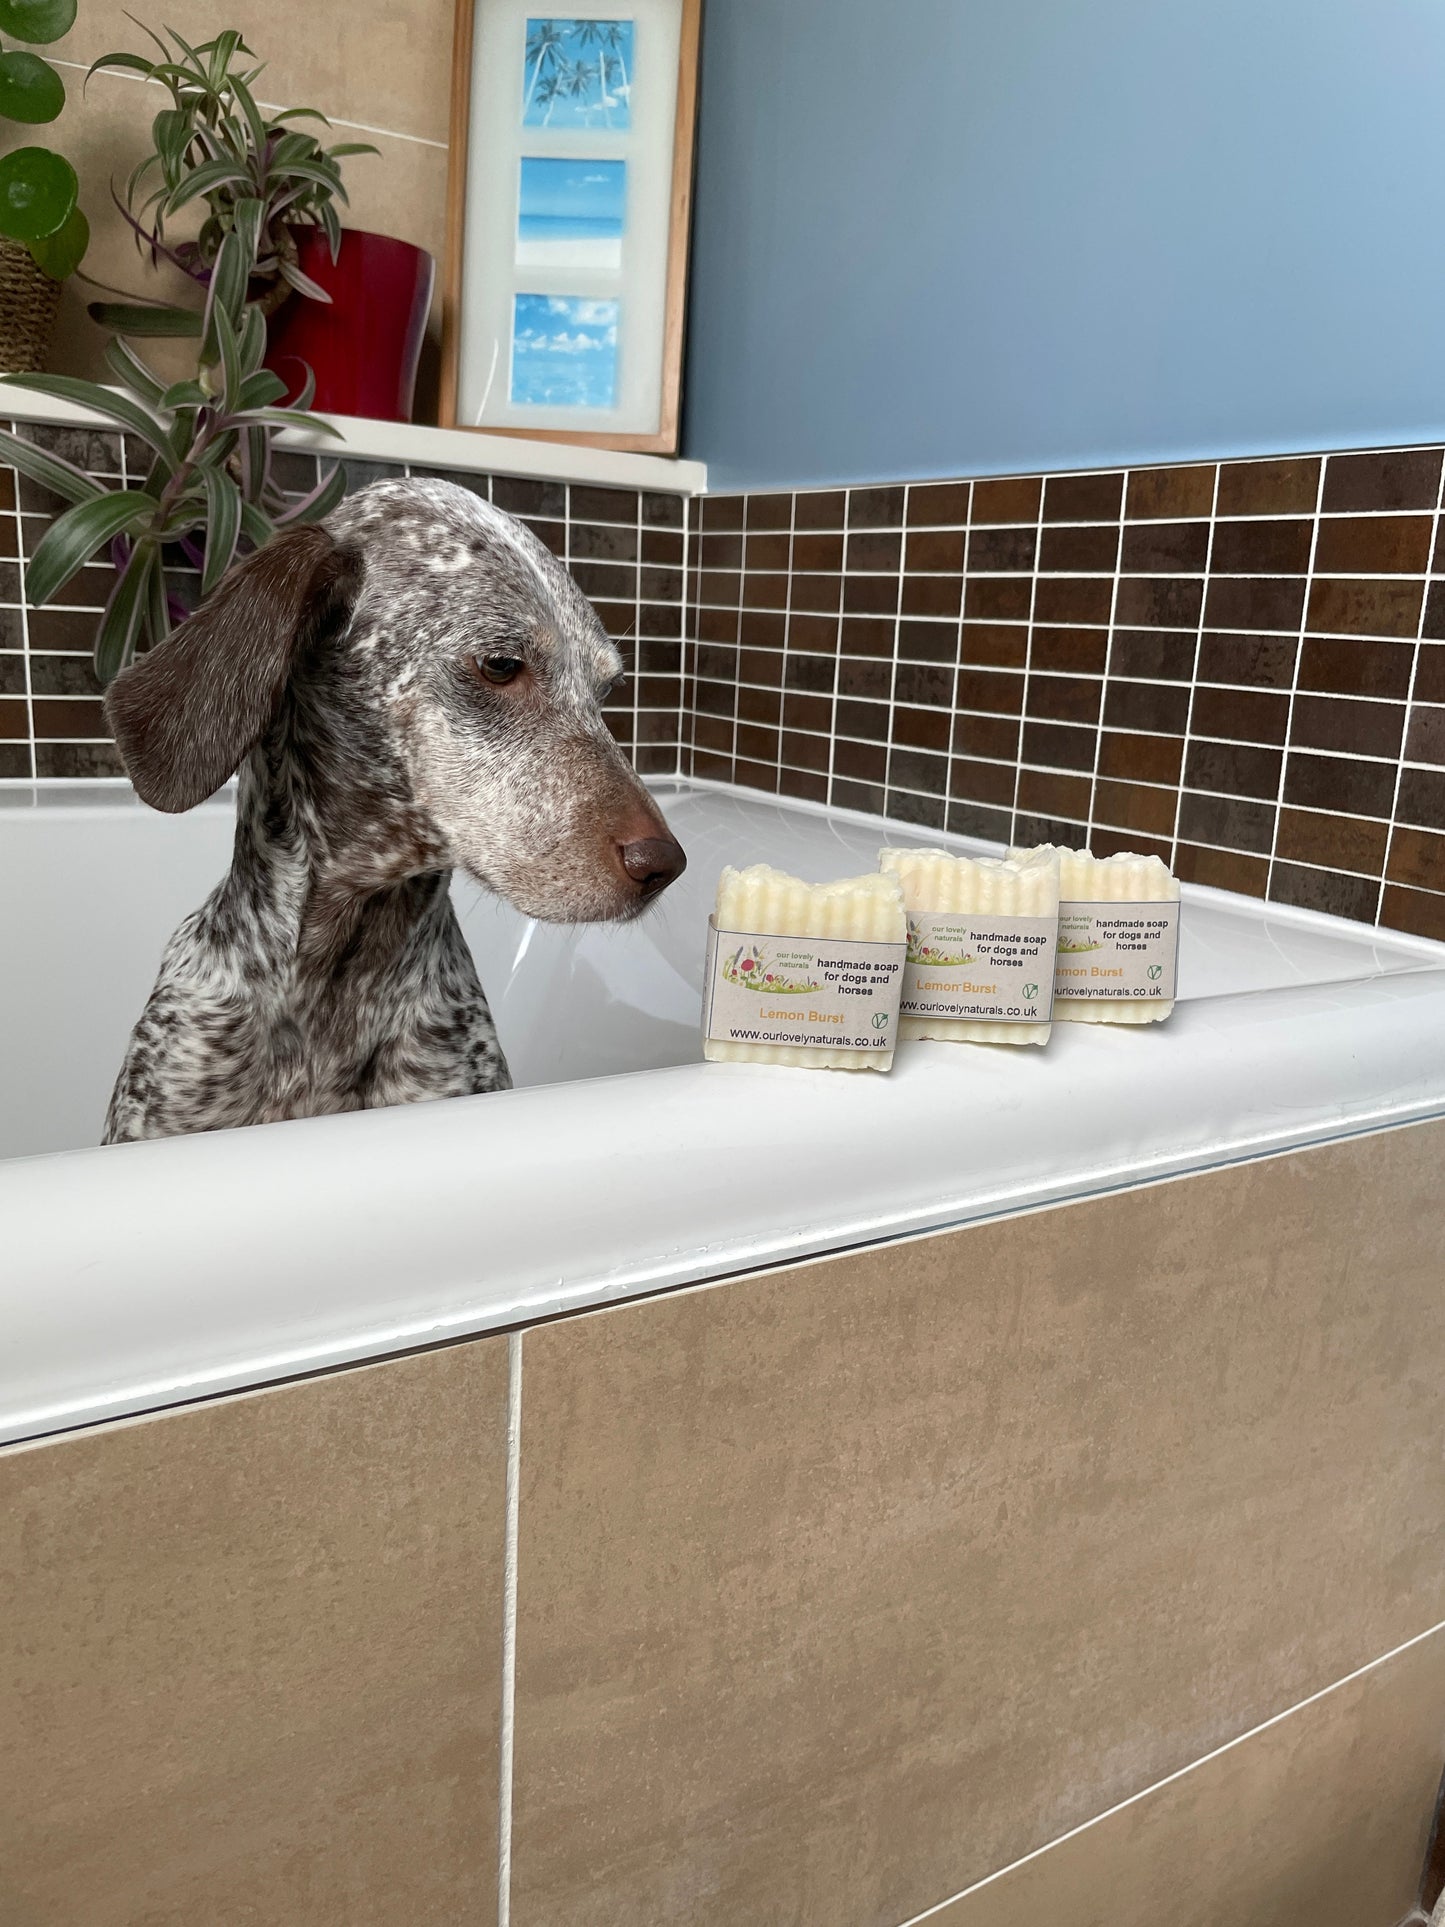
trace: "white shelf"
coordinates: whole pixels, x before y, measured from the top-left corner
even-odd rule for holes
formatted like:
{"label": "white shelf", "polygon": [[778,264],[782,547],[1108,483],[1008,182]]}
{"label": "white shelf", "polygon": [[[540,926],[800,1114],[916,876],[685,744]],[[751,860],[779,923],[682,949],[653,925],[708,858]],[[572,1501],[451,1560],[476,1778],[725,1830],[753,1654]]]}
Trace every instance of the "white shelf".
{"label": "white shelf", "polygon": [[[516,437],[339,416],[327,416],[343,439],[303,430],[283,430],[279,438],[280,446],[380,461],[562,481],[647,489],[692,496],[706,492],[706,465],[699,462]],[[116,426],[97,412],[63,400],[0,384],[0,418],[112,429]]]}

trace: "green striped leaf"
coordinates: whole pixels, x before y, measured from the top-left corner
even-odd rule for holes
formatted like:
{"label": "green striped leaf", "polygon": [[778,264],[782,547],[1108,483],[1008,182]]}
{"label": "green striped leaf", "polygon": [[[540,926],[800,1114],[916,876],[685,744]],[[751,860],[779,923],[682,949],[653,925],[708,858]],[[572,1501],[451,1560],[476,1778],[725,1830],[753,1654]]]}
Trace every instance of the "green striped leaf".
{"label": "green striped leaf", "polygon": [[158,504],[149,496],[136,491],[121,490],[82,503],[62,513],[42,538],[26,570],[26,592],[31,603],[42,605],[103,546],[119,534],[139,534],[151,525]]}

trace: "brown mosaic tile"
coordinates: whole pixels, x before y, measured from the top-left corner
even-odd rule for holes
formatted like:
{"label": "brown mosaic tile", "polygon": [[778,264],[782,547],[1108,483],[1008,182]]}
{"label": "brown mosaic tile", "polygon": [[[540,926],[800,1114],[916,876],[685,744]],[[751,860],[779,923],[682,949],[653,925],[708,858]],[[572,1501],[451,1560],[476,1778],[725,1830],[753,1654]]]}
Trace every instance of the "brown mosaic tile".
{"label": "brown mosaic tile", "polygon": [[835,807],[855,810],[876,816],[883,814],[887,795],[881,784],[875,785],[844,780],[835,775],[832,782],[831,801]]}
{"label": "brown mosaic tile", "polygon": [[1380,921],[1384,926],[1445,942],[1445,895],[1418,891],[1387,882],[1384,890],[1380,910]]}
{"label": "brown mosaic tile", "polygon": [[908,491],[906,518],[910,528],[923,526],[962,527],[968,522],[972,484],[964,482],[914,484]]}
{"label": "brown mosaic tile", "polygon": [[569,555],[572,561],[589,560],[633,561],[637,559],[639,544],[638,531],[633,527],[585,524],[574,521],[571,525]]}
{"label": "brown mosaic tile", "polygon": [[1441,454],[1439,449],[1399,449],[1359,454],[1333,454],[1328,458],[1322,507],[1327,511],[1349,511],[1427,509],[1435,507],[1440,485]]}
{"label": "brown mosaic tile", "polygon": [[1308,625],[1311,630],[1382,636],[1415,637],[1419,624],[1423,586],[1420,581],[1316,579],[1311,584]]}
{"label": "brown mosaic tile", "polygon": [[791,768],[826,773],[830,762],[831,746],[829,738],[824,735],[813,735],[785,729],[781,735],[781,762]]}
{"label": "brown mosaic tile", "polygon": [[950,779],[950,793],[953,797],[1011,808],[1015,789],[1016,773],[1013,763],[997,763],[956,757],[952,761]]}
{"label": "brown mosaic tile", "polygon": [[1427,516],[1368,515],[1322,519],[1315,550],[1314,568],[1318,574],[1347,573],[1370,575],[1422,573],[1429,559],[1434,518]]}
{"label": "brown mosaic tile", "polygon": [[891,695],[892,667],[889,661],[851,658],[844,656],[837,662],[838,693],[873,700],[887,701]]}
{"label": "brown mosaic tile", "polygon": [[1445,891],[1445,835],[1427,829],[1397,826],[1390,841],[1388,864],[1385,873],[1388,881],[1420,889],[1438,892]]}
{"label": "brown mosaic tile", "polygon": [[[27,695],[27,679],[24,656],[18,653],[7,653],[0,656],[0,696],[12,697]],[[58,658],[40,660],[68,661],[74,659]]]}
{"label": "brown mosaic tile", "polygon": [[1012,572],[1033,570],[1037,532],[1032,528],[999,528],[974,526],[969,530],[967,560],[968,572]]}
{"label": "brown mosaic tile", "polygon": [[750,494],[746,496],[744,513],[745,525],[750,535],[755,531],[785,531],[791,528],[794,496],[789,492]]}
{"label": "brown mosaic tile", "polygon": [[119,753],[110,741],[88,741],[84,742],[37,742],[35,746],[35,774],[42,780],[83,780],[124,776],[125,772]]}
{"label": "brown mosaic tile", "polygon": [[888,776],[888,789],[901,788],[920,792],[942,798],[947,788],[948,760],[946,755],[937,755],[895,744],[890,753]]}
{"label": "brown mosaic tile", "polygon": [[1197,673],[1199,681],[1288,690],[1292,683],[1298,647],[1294,637],[1240,635],[1205,631],[1200,639]]}
{"label": "brown mosaic tile", "polygon": [[1078,847],[1089,839],[1086,819],[1074,819],[1036,813],[1018,812],[1014,819],[1012,840],[1020,846],[1027,847],[1045,843],[1054,843],[1069,847]]}
{"label": "brown mosaic tile", "polygon": [[901,565],[902,537],[899,532],[865,531],[850,531],[847,538],[845,566],[850,571],[897,572]]}
{"label": "brown mosaic tile", "polygon": [[645,526],[682,530],[686,517],[686,503],[684,497],[648,491],[641,495],[641,518]]}
{"label": "brown mosaic tile", "polygon": [[[845,662],[840,665],[838,658],[790,653],[785,657],[783,679],[785,688],[820,694],[831,693],[836,679],[841,687],[847,688],[851,677],[856,685],[851,693],[887,694],[875,688],[866,691],[856,687],[858,665]],[[871,670],[879,665],[864,665]]]}
{"label": "brown mosaic tile", "polygon": [[791,537],[786,534],[771,532],[754,534],[750,529],[746,537],[745,566],[749,572],[788,571],[791,565]]}
{"label": "brown mosaic tile", "polygon": [[824,653],[837,648],[839,632],[838,615],[801,610],[795,601],[787,619],[788,647],[812,653]]}
{"label": "brown mosaic tile", "polygon": [[952,707],[956,673],[950,668],[932,664],[899,663],[895,670],[893,694],[896,703],[927,704],[947,710]]}
{"label": "brown mosaic tile", "polygon": [[843,566],[844,550],[844,538],[842,534],[795,534],[792,539],[792,566],[799,571],[816,572],[840,572]]}
{"label": "brown mosaic tile", "polygon": [[826,775],[820,772],[795,770],[785,768],[779,773],[779,792],[810,802],[823,803],[827,801],[828,781]]}
{"label": "brown mosaic tile", "polygon": [[1265,894],[1269,871],[1268,859],[1238,852],[1210,848],[1181,841],[1175,848],[1174,871],[1184,881],[1262,898]]}
{"label": "brown mosaic tile", "polygon": [[1128,627],[1188,628],[1197,626],[1205,585],[1198,579],[1139,576],[1135,577],[1121,576],[1119,580],[1114,610],[1116,624]]}
{"label": "brown mosaic tile", "polygon": [[29,780],[32,774],[30,742],[0,741],[0,780]]}
{"label": "brown mosaic tile", "polygon": [[739,720],[775,728],[781,720],[782,697],[779,688],[757,687],[744,685],[739,687],[737,694],[736,711]]}
{"label": "brown mosaic tile", "polygon": [[1273,900],[1359,921],[1372,921],[1380,891],[1379,880],[1363,876],[1342,874],[1333,870],[1309,868],[1277,860],[1271,867],[1270,895]]}
{"label": "brown mosaic tile", "polygon": [[101,702],[81,699],[32,698],[31,713],[36,739],[103,739],[109,734]]}
{"label": "brown mosaic tile", "polygon": [[1302,574],[1309,568],[1314,522],[1302,520],[1221,521],[1216,525],[1209,565],[1214,574],[1259,575]]}
{"label": "brown mosaic tile", "polygon": [[1184,518],[1209,515],[1213,507],[1216,465],[1208,464],[1135,470],[1129,474],[1125,513],[1129,520]]}
{"label": "brown mosaic tile", "polygon": [[1018,477],[974,482],[970,520],[973,525],[1033,522],[1038,519],[1042,494],[1042,477]]}
{"label": "brown mosaic tile", "polygon": [[744,528],[745,497],[740,496],[707,496],[700,503],[701,528],[704,534],[725,530],[740,531]]}
{"label": "brown mosaic tile", "polygon": [[1445,639],[1445,582],[1435,581],[1429,584],[1420,633],[1425,637],[1436,639]]}
{"label": "brown mosaic tile", "polygon": [[[636,525],[639,518],[640,503],[637,491],[574,484],[570,486],[568,513],[573,522],[606,522]],[[531,513],[555,513],[555,510],[532,509]]]}
{"label": "brown mosaic tile", "polygon": [[905,614],[938,617],[959,617],[963,593],[963,576],[927,575],[904,575],[900,607]]}
{"label": "brown mosaic tile", "polygon": [[1171,522],[1155,521],[1125,526],[1120,565],[1125,572],[1169,575],[1203,572],[1210,542],[1208,522]]}
{"label": "brown mosaic tile", "polygon": [[889,712],[886,702],[840,696],[836,703],[835,714],[835,727],[840,737],[846,736],[856,738],[886,749]]}
{"label": "brown mosaic tile", "polygon": [[1097,732],[1093,728],[1033,721],[1024,722],[1019,759],[1029,765],[1068,770],[1092,771],[1096,756]]}
{"label": "brown mosaic tile", "polygon": [[890,616],[863,616],[850,614],[843,617],[841,624],[839,646],[844,653],[890,657],[894,654],[895,624]]}
{"label": "brown mosaic tile", "polygon": [[1416,706],[1411,709],[1405,752],[1408,761],[1445,766],[1445,707]]}
{"label": "brown mosaic tile", "polygon": [[[1029,619],[1033,594],[1032,581],[1014,578],[988,578],[968,577],[965,583],[964,614],[967,619],[1010,621]],[[1040,601],[1044,599],[1045,590],[1060,586],[1040,581],[1039,585]],[[1090,584],[1108,591],[1109,584]],[[1107,621],[1107,596],[1105,620]]]}
{"label": "brown mosaic tile", "polygon": [[1328,691],[1344,694],[1404,698],[1409,691],[1414,652],[1411,644],[1401,641],[1305,637],[1300,662],[1298,687],[1315,691]]}
{"label": "brown mosaic tile", "polygon": [[796,574],[791,579],[791,607],[795,610],[818,612],[837,612],[841,606],[843,578],[833,574],[818,575]]}
{"label": "brown mosaic tile", "polygon": [[1275,829],[1275,809],[1272,803],[1186,791],[1181,794],[1178,823],[1178,836],[1191,842],[1263,854],[1270,852]]}
{"label": "brown mosaic tile", "polygon": [[826,733],[831,729],[833,720],[833,700],[831,695],[811,694],[792,692],[784,698],[782,719],[785,728]]}
{"label": "brown mosaic tile", "polygon": [[1097,679],[1051,674],[1032,675],[1027,685],[1025,705],[1027,715],[1038,719],[1096,725],[1099,717],[1103,684]]}
{"label": "brown mosaic tile", "polygon": [[1042,516],[1043,522],[1100,522],[1117,521],[1121,513],[1124,478],[1120,471],[1100,474],[1058,474],[1048,476],[1045,481]]}
{"label": "brown mosaic tile", "polygon": [[1114,632],[1109,652],[1108,665],[1110,677],[1188,681],[1193,673],[1196,649],[1196,634],[1192,631],[1144,630],[1119,629]]}
{"label": "brown mosaic tile", "polygon": [[31,650],[88,653],[93,649],[98,621],[96,613],[49,608],[30,610],[28,618]]}
{"label": "brown mosaic tile", "polygon": [[1184,743],[1181,737],[1126,734],[1105,730],[1099,739],[1098,776],[1177,787],[1180,780]]}
{"label": "brown mosaic tile", "polygon": [[947,752],[950,745],[952,718],[948,709],[915,707],[899,704],[894,709],[892,733],[893,745]]}
{"label": "brown mosaic tile", "polygon": [[1142,730],[1160,734],[1183,734],[1189,717],[1189,694],[1188,689],[1170,684],[1111,682],[1105,699],[1104,720],[1110,728]]}
{"label": "brown mosaic tile", "polygon": [[874,576],[848,575],[843,578],[843,608],[847,611],[863,613],[897,613],[900,599],[900,585],[898,576]]}
{"label": "brown mosaic tile", "polygon": [[781,781],[781,771],[771,762],[754,762],[744,759],[739,759],[735,762],[732,780],[741,786],[774,794],[778,791]]}
{"label": "brown mosaic tile", "polygon": [[[1052,624],[1079,625],[1106,625],[1110,622],[1113,600],[1113,582],[1093,577],[1039,577],[1033,608],[1034,621]],[[965,591],[965,614],[973,613],[970,604],[973,586],[970,581]]]}
{"label": "brown mosaic tile", "polygon": [[1300,694],[1295,697],[1290,738],[1292,747],[1340,751],[1365,756],[1396,758],[1399,753],[1405,714],[1403,705],[1344,698]]}
{"label": "brown mosaic tile", "polygon": [[776,762],[779,757],[780,736],[776,729],[739,722],[735,739],[735,753],[739,758],[759,763]]}
{"label": "brown mosaic tile", "polygon": [[990,843],[1005,845],[1011,841],[1011,812],[991,808],[967,800],[948,803],[946,815],[946,827],[951,833],[975,838]]}
{"label": "brown mosaic tile", "polygon": [[775,610],[744,609],[740,614],[738,625],[738,639],[744,646],[782,649],[788,626],[787,619],[782,612]]}
{"label": "brown mosaic tile", "polygon": [[903,564],[909,572],[959,573],[963,570],[966,538],[964,528],[912,531],[908,534]]}
{"label": "brown mosaic tile", "polygon": [[945,823],[946,810],[942,796],[920,796],[905,790],[896,790],[890,787],[886,793],[885,808],[887,814],[894,819],[923,828],[942,829]]}
{"label": "brown mosaic tile", "polygon": [[1102,629],[1070,628],[1041,625],[1033,629],[1030,650],[1030,665],[1041,670],[1060,670],[1083,674],[1103,674],[1108,657],[1109,640],[1107,631]]}
{"label": "brown mosaic tile", "polygon": [[1285,807],[1280,813],[1275,859],[1316,865],[1378,877],[1384,864],[1389,831],[1386,823],[1327,812],[1312,812]]}
{"label": "brown mosaic tile", "polygon": [[948,623],[929,620],[914,620],[906,617],[898,623],[897,646],[899,657],[930,662],[956,662],[960,654],[960,631],[957,622]]}
{"label": "brown mosaic tile", "polygon": [[1091,785],[1090,776],[1025,768],[1020,772],[1017,795],[1017,806],[1020,811],[1065,818],[1085,823],[1089,820]]}
{"label": "brown mosaic tile", "polygon": [[781,686],[784,657],[781,652],[768,651],[744,648],[739,651],[737,673],[740,681],[768,688],[777,688]]}
{"label": "brown mosaic tile", "polygon": [[1171,789],[1102,778],[1095,787],[1093,814],[1095,822],[1121,829],[1131,829],[1162,837],[1172,837],[1177,807],[1177,793]]}
{"label": "brown mosaic tile", "polygon": [[30,719],[28,706],[24,698],[6,696],[0,699],[0,740],[15,741],[23,739],[28,741],[30,736]]}
{"label": "brown mosaic tile", "polygon": [[1396,787],[1396,763],[1301,753],[1297,749],[1289,755],[1283,794],[1285,803],[1307,809],[1389,819]]}
{"label": "brown mosaic tile", "polygon": [[879,742],[861,742],[841,739],[835,744],[834,765],[835,772],[852,779],[880,784],[884,783],[887,771],[888,752],[886,744]]}
{"label": "brown mosaic tile", "polygon": [[1283,750],[1243,743],[1191,740],[1186,755],[1184,781],[1190,789],[1273,800],[1278,797],[1283,759]]}
{"label": "brown mosaic tile", "polygon": [[793,532],[809,531],[842,529],[846,520],[847,492],[840,489],[802,492],[795,497]]}
{"label": "brown mosaic tile", "polygon": [[1221,463],[1216,514],[1224,516],[1313,513],[1317,505],[1320,469],[1320,457]]}
{"label": "brown mosaic tile", "polygon": [[854,488],[849,491],[847,519],[849,529],[876,528],[896,528],[902,525],[905,493],[901,486]]}
{"label": "brown mosaic tile", "polygon": [[1024,686],[1024,676],[997,671],[976,670],[966,666],[958,673],[956,700],[958,707],[963,710],[1016,714],[1020,713]]}
{"label": "brown mosaic tile", "polygon": [[1303,612],[1305,585],[1303,581],[1287,578],[1216,578],[1210,580],[1206,597],[1204,619],[1207,627],[1246,630],[1298,630]]}
{"label": "brown mosaic tile", "polygon": [[[1412,826],[1445,830],[1445,770],[1407,768],[1401,772],[1395,814],[1398,823]],[[1435,887],[1445,889],[1445,880]]]}
{"label": "brown mosaic tile", "polygon": [[742,602],[744,607],[781,610],[788,606],[790,578],[786,573],[759,573],[745,571],[742,581]]}
{"label": "brown mosaic tile", "polygon": [[1020,724],[1016,717],[976,714],[961,714],[954,720],[953,749],[955,754],[991,760],[1014,762],[1017,758],[1020,739]]}
{"label": "brown mosaic tile", "polygon": [[1120,536],[1118,525],[1045,526],[1041,533],[1038,566],[1041,571],[1066,573],[1113,572],[1117,562]]}

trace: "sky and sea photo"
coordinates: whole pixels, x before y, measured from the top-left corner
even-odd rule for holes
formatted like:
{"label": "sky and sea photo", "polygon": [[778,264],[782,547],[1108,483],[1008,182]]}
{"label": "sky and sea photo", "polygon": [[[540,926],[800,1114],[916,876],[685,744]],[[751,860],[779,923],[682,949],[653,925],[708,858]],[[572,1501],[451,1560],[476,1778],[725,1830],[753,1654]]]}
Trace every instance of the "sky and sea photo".
{"label": "sky and sea photo", "polygon": [[618,302],[614,299],[518,293],[514,298],[510,399],[513,403],[558,408],[610,409],[616,405]]}
{"label": "sky and sea photo", "polygon": [[616,270],[621,267],[626,181],[626,161],[524,156],[521,160],[516,258],[518,265]]}

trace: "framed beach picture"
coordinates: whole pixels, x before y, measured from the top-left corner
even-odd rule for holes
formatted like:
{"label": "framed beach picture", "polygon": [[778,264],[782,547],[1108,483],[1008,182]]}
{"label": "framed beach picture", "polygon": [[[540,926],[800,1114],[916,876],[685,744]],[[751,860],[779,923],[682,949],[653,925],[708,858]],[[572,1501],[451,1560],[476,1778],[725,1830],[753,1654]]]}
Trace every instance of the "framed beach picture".
{"label": "framed beach picture", "polygon": [[619,449],[677,452],[700,0],[633,0],[563,15],[544,15],[532,0],[458,0],[455,31],[441,406],[442,425],[578,441]]}

